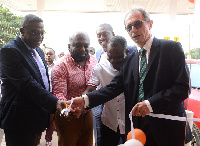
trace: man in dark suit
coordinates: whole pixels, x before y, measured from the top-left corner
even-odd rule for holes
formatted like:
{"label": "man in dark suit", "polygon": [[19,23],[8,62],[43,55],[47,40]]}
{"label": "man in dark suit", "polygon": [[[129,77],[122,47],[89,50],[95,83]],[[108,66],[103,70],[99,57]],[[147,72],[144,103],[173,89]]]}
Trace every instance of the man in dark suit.
{"label": "man in dark suit", "polygon": [[43,20],[35,15],[29,14],[23,18],[20,30],[21,35],[17,36],[15,40],[9,42],[1,48],[0,53],[0,66],[1,72],[0,76],[3,83],[1,87],[2,91],[2,97],[0,107],[0,126],[3,130],[4,128],[6,143],[7,146],[33,146],[37,145],[37,135],[46,129],[45,128],[49,126],[49,117],[50,113],[56,113],[56,107],[59,112],[65,105],[65,102],[62,102],[59,100],[49,92],[49,82],[47,68],[45,60],[43,51],[39,47],[43,40],[44,36],[44,29]]}
{"label": "man in dark suit", "polygon": [[185,135],[185,130],[186,122],[163,119],[151,117],[146,114],[152,113],[170,115],[183,117],[186,115],[183,101],[188,97],[189,83],[189,79],[186,67],[184,53],[180,43],[172,41],[158,39],[152,36],[150,29],[151,30],[153,22],[150,18],[148,13],[142,8],[135,8],[126,15],[124,22],[126,30],[133,41],[137,44],[138,48],[144,48],[148,52],[144,55],[147,57],[146,74],[143,83],[144,99],[138,102],[139,96],[139,85],[140,79],[139,70],[140,64],[140,57],[138,51],[134,52],[129,56],[126,59],[118,75],[112,80],[110,84],[98,90],[74,99],[73,107],[81,107],[83,106],[91,108],[112,99],[124,91],[125,97],[125,127],[127,134],[130,130],[130,124],[129,113],[132,111],[134,127],[142,129],[145,132],[147,139],[145,146],[184,146],[184,142],[189,142],[192,138],[191,132],[188,125],[186,129],[186,138]]}

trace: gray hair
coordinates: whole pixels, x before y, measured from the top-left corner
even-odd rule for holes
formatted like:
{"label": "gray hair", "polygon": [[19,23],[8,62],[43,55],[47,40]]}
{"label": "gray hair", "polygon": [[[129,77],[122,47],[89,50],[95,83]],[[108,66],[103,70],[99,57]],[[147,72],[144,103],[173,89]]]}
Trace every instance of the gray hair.
{"label": "gray hair", "polygon": [[35,15],[31,14],[30,14],[26,15],[26,16],[22,18],[21,27],[25,27],[28,23],[33,22],[43,22],[43,20],[39,17]]}
{"label": "gray hair", "polygon": [[109,45],[113,47],[120,45],[124,50],[124,53],[127,49],[127,42],[125,38],[121,36],[114,36],[109,40],[108,45]]}
{"label": "gray hair", "polygon": [[137,7],[135,8],[134,8],[127,13],[124,20],[125,20],[127,16],[131,13],[133,13],[137,11],[141,12],[143,16],[145,21],[147,22],[150,21],[150,16],[148,12],[142,7]]}

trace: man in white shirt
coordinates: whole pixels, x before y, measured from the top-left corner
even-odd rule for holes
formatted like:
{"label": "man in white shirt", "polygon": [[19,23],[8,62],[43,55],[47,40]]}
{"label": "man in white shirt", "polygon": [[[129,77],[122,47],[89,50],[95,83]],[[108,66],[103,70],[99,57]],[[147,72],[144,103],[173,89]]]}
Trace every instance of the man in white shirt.
{"label": "man in white shirt", "polygon": [[[86,90],[83,94],[96,90],[97,86],[101,85],[102,86],[108,85],[113,78],[113,77],[117,75],[120,69],[120,67],[125,57],[128,55],[129,51],[127,48],[127,44],[126,39],[120,36],[114,36],[109,40],[107,48],[107,58],[100,62],[95,66],[93,70],[92,75],[88,83],[88,86]],[[115,146],[122,143],[119,143],[120,137],[122,141],[123,144],[125,141],[125,102],[124,93],[121,93],[121,94],[112,100],[105,103],[104,106],[102,113],[101,118],[103,124],[101,128],[101,131],[100,146],[104,146],[107,145],[111,146]]]}
{"label": "man in white shirt", "polygon": [[[110,24],[106,23],[105,23],[98,25],[96,32],[98,41],[102,48],[96,52],[96,59],[97,59],[99,63],[104,62],[106,60],[107,62],[107,45],[110,39],[115,36],[115,34],[113,28]],[[93,115],[94,130],[95,142],[95,146],[99,146],[100,141],[101,137],[101,128],[102,124],[101,120],[101,116],[103,105],[102,103],[101,105],[97,106],[93,108],[92,107]],[[136,47],[134,46],[127,46],[127,47],[129,51],[129,55],[136,50]],[[96,88],[99,89],[99,87]]]}

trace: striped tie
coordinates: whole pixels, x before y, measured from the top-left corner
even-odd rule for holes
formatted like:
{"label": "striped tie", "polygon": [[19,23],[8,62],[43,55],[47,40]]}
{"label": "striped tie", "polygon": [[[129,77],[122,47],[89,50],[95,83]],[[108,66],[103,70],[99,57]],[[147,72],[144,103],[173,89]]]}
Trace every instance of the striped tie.
{"label": "striped tie", "polygon": [[144,96],[143,83],[144,80],[146,75],[146,61],[147,63],[146,58],[146,50],[143,48],[141,48],[139,52],[140,56],[141,54],[140,70],[140,78],[139,91],[139,95],[138,102],[140,102],[144,100]]}

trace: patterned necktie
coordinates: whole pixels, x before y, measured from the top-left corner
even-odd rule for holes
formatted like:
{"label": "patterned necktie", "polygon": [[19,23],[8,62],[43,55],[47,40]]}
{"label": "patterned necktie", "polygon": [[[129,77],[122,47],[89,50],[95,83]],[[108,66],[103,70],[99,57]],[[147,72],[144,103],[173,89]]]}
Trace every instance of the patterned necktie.
{"label": "patterned necktie", "polygon": [[138,102],[140,102],[144,100],[144,96],[143,83],[144,80],[146,75],[146,62],[147,64],[146,55],[146,50],[143,48],[141,48],[139,53],[141,57],[140,66],[140,78],[139,91],[139,95]]}
{"label": "patterned necktie", "polygon": [[42,77],[46,90],[49,90],[49,86],[48,79],[46,73],[46,69],[43,62],[41,58],[35,49],[30,49],[30,51],[37,64],[40,71],[40,73]]}

